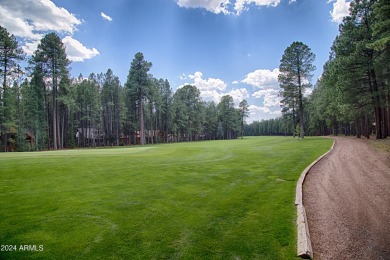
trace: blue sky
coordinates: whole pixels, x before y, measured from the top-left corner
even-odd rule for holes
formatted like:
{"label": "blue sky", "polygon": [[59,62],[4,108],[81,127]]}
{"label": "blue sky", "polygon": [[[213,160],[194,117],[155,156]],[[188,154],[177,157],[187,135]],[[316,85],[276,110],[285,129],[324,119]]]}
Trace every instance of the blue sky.
{"label": "blue sky", "polygon": [[229,94],[234,97],[236,104],[244,98],[248,100],[251,114],[248,122],[280,116],[280,107],[277,95],[279,88],[277,81],[278,69],[284,50],[294,41],[301,41],[308,45],[316,55],[316,68],[312,83],[321,75],[323,65],[328,58],[330,47],[338,31],[339,22],[348,12],[348,1],[344,0],[162,0],[52,0],[0,0],[0,25],[19,38],[25,51],[30,54],[34,51],[40,39],[45,33],[53,31],[57,32],[65,44],[68,56],[72,60],[71,75],[77,77],[81,72],[85,78],[91,73],[106,72],[110,67],[124,85],[131,62],[136,52],[142,52],[146,60],[154,63],[151,72],[155,77],[169,80],[174,90],[187,83],[195,85],[200,89],[204,100],[218,102],[221,96]]}

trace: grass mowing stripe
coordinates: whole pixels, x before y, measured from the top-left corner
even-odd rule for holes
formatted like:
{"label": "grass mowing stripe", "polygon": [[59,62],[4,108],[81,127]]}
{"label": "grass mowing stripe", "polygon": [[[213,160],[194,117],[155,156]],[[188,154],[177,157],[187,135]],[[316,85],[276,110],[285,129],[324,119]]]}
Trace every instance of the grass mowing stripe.
{"label": "grass mowing stripe", "polygon": [[0,252],[0,259],[38,258],[43,259],[159,259],[163,258],[178,259],[294,259],[296,250],[294,193],[296,182],[302,170],[331,146],[331,139],[309,138],[299,141],[293,138],[273,137],[252,137],[238,140],[170,144],[126,148],[88,149],[49,152],[0,154],[0,240],[2,245],[44,245],[43,252]]}

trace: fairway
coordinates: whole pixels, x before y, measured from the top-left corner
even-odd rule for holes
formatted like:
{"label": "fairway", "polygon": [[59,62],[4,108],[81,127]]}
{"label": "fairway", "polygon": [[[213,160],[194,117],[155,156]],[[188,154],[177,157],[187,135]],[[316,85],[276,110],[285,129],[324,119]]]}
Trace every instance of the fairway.
{"label": "fairway", "polygon": [[[333,140],[322,138],[309,138],[298,140],[291,137],[249,137],[242,139],[232,140],[153,145],[118,148],[70,150],[47,152],[0,154],[0,245],[15,245],[17,249],[10,252],[0,251],[0,259],[24,259],[28,258],[45,259],[295,259],[296,248],[295,208],[294,204],[296,183],[303,169],[330,148]],[[22,251],[20,245],[31,245]]]}

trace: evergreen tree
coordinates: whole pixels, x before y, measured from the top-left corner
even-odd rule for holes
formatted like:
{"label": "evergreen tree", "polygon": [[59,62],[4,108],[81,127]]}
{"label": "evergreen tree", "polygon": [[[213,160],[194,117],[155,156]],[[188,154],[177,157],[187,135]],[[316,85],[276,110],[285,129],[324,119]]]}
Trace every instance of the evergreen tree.
{"label": "evergreen tree", "polygon": [[178,89],[175,93],[173,97],[174,114],[175,118],[175,123],[182,136],[185,136],[185,141],[192,141],[194,136],[199,133],[199,128],[201,123],[199,115],[201,112],[201,105],[200,91],[194,86],[190,85],[186,85]]}
{"label": "evergreen tree", "polygon": [[99,87],[98,83],[95,79],[95,75],[91,74],[88,79],[84,79],[80,81],[76,84],[75,95],[75,103],[77,107],[76,113],[78,133],[78,145],[86,147],[93,147],[97,145],[96,140],[100,140],[102,134],[95,130],[100,126],[100,108],[101,106],[99,96]]}
{"label": "evergreen tree", "polygon": [[120,100],[121,88],[119,78],[113,74],[112,70],[108,69],[104,76],[103,85],[101,93],[101,102],[103,110],[103,122],[106,139],[107,142],[114,143],[119,147],[120,137],[120,132],[121,130],[120,125],[120,121],[121,107]]}
{"label": "evergreen tree", "polygon": [[172,103],[173,97],[172,90],[170,86],[169,82],[167,79],[162,83],[160,79],[160,85],[159,94],[161,102],[160,108],[161,112],[160,123],[160,127],[159,129],[163,131],[165,142],[169,142],[169,134],[171,129],[173,117],[172,119]]}
{"label": "evergreen tree", "polygon": [[43,74],[39,66],[34,68],[34,69],[30,83],[25,85],[24,92],[25,97],[24,100],[24,104],[26,107],[25,111],[26,123],[26,128],[34,139],[35,142],[32,148],[34,148],[37,150],[43,150],[46,146],[49,150],[49,134],[48,115],[49,111],[48,107],[46,90],[46,86],[43,80]]}
{"label": "evergreen tree", "polygon": [[245,119],[246,118],[249,116],[249,111],[247,99],[246,101],[245,99],[241,101],[239,105],[240,111],[240,130],[241,138],[243,138],[244,131],[244,127]]}
{"label": "evergreen tree", "polygon": [[373,6],[373,11],[374,15],[373,28],[372,36],[374,37],[374,41],[367,46],[379,51],[385,51],[385,50],[389,51],[390,45],[390,2],[386,0],[376,0]]}
{"label": "evergreen tree", "polygon": [[383,105],[383,113],[384,123],[383,121],[384,130],[383,137],[390,136],[390,67],[390,2],[386,0],[377,0],[373,6],[373,10],[374,18],[372,28],[373,26],[373,42],[368,44],[368,47],[374,49],[377,54],[374,65],[378,77],[381,82],[383,95],[382,99]]}
{"label": "evergreen tree", "polygon": [[285,51],[282,57],[281,62],[279,67],[280,73],[278,80],[282,89],[282,94],[283,98],[282,102],[285,107],[292,108],[294,117],[296,106],[298,103],[300,131],[300,137],[304,139],[304,117],[303,96],[304,90],[310,86],[311,73],[315,70],[315,66],[313,64],[315,57],[308,46],[301,42],[293,42]]}
{"label": "evergreen tree", "polygon": [[217,138],[219,139],[223,139],[224,137],[224,131],[223,126],[221,121],[218,121],[217,132]]}
{"label": "evergreen tree", "polygon": [[207,119],[205,123],[205,131],[208,136],[208,140],[209,139],[215,140],[217,137],[217,130],[219,122],[218,119],[218,111],[217,106],[213,100],[205,105],[206,106],[205,110],[206,108],[205,114],[206,112]]}
{"label": "evergreen tree", "polygon": [[52,131],[51,133],[53,140],[53,149],[57,149],[63,147],[60,143],[60,130],[59,113],[58,90],[61,79],[68,77],[70,60],[68,60],[65,52],[65,48],[61,40],[56,33],[49,33],[42,38],[40,43],[32,58],[32,63],[42,71],[44,77],[51,78],[47,83],[51,89],[52,100],[51,101],[51,127]]}
{"label": "evergreen tree", "polygon": [[148,73],[152,65],[152,63],[145,61],[142,53],[137,53],[131,64],[131,65],[125,86],[128,88],[129,101],[130,105],[129,107],[134,113],[134,109],[137,109],[139,126],[140,142],[141,146],[145,144],[145,131],[144,112],[144,108],[146,99],[150,96],[150,78]]}
{"label": "evergreen tree", "polygon": [[235,116],[235,111],[234,106],[233,97],[229,95],[224,95],[226,96],[222,96],[221,100],[218,105],[218,108],[219,120],[222,124],[224,132],[224,135],[226,139],[232,139],[234,130]]}
{"label": "evergreen tree", "polygon": [[8,119],[11,115],[9,114],[9,110],[7,106],[12,104],[7,103],[6,97],[11,86],[11,82],[15,75],[20,73],[20,68],[17,62],[23,59],[23,52],[16,39],[14,35],[10,34],[6,29],[0,26],[0,76],[2,83],[0,87],[0,133],[2,144],[3,151],[7,151],[8,135],[8,129],[7,124],[9,124]]}

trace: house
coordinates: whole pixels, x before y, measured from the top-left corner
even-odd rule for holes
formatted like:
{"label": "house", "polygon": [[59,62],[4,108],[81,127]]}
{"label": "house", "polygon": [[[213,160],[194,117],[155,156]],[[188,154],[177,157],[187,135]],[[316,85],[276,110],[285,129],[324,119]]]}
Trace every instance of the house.
{"label": "house", "polygon": [[104,141],[104,133],[102,130],[94,128],[77,128],[76,137],[78,141],[79,144],[84,141],[85,141],[88,143],[98,143],[99,141],[102,142]]}

